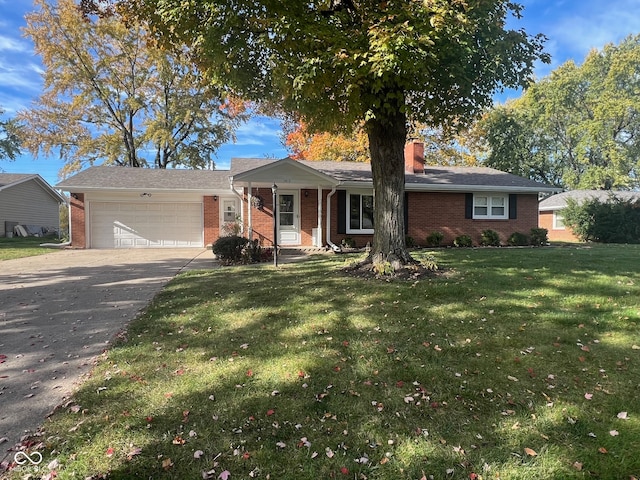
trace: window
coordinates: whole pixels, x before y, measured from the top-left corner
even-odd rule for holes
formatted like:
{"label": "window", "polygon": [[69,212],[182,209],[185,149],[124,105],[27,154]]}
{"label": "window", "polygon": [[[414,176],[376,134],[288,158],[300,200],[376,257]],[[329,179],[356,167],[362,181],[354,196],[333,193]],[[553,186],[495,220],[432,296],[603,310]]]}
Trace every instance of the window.
{"label": "window", "polygon": [[563,230],[565,229],[564,220],[562,214],[555,211],[553,213],[553,229],[556,230]]}
{"label": "window", "polygon": [[222,204],[223,204],[223,223],[230,222],[236,222],[236,200],[223,200]]}
{"label": "window", "polygon": [[473,204],[473,219],[508,219],[508,197],[505,195],[474,195]]}
{"label": "window", "polygon": [[374,229],[374,203],[372,194],[362,194],[352,193],[348,195],[348,201],[347,210],[348,214],[347,233],[373,233]]}

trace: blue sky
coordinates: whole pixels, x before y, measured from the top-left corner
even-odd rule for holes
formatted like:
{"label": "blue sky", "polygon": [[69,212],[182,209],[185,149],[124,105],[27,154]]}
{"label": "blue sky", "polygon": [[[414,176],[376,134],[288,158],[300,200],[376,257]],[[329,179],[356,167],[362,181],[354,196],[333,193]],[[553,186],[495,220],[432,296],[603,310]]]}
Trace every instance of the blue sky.
{"label": "blue sky", "polygon": [[[551,65],[540,64],[536,70],[536,76],[541,79],[570,58],[579,64],[592,48],[601,48],[608,43],[617,43],[630,34],[640,33],[640,16],[637,12],[638,0],[519,0],[525,8],[522,20],[512,23],[511,28],[524,28],[529,34],[542,33],[547,36],[546,50],[552,57]],[[29,107],[32,100],[38,97],[42,88],[40,59],[34,54],[30,40],[22,37],[21,28],[24,24],[24,14],[34,9],[31,0],[0,0],[0,106],[5,112],[4,118],[11,117],[18,111]],[[266,156],[280,158],[286,156],[286,150],[281,143],[279,122],[261,116],[241,127],[237,134],[237,143],[224,145],[219,151],[216,160],[217,168],[228,168],[231,157],[262,157]],[[19,173],[38,173],[53,186],[59,181],[58,172],[62,166],[62,161],[57,158],[34,158],[27,154],[12,162],[0,159],[0,171]]]}

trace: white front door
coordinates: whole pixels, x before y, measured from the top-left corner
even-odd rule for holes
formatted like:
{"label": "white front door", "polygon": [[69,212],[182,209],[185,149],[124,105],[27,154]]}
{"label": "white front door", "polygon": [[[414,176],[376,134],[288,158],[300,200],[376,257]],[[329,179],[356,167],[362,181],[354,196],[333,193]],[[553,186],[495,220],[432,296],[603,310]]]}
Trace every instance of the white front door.
{"label": "white front door", "polygon": [[282,246],[295,245],[300,245],[299,198],[299,191],[278,191],[278,208],[277,212],[278,218],[278,244]]}

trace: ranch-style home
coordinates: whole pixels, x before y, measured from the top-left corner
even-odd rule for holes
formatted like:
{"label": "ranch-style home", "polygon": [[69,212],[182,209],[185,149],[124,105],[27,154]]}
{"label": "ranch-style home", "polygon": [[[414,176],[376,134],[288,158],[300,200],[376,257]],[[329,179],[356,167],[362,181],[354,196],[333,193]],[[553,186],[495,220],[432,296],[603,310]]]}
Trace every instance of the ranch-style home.
{"label": "ranch-style home", "polygon": [[[350,162],[310,162],[280,159],[232,159],[229,170],[169,170],[98,166],[89,168],[59,183],[57,188],[70,193],[71,243],[75,248],[201,247],[212,244],[219,236],[235,231],[268,247],[273,244],[275,229],[280,247],[337,248],[348,237],[359,247],[365,246],[373,237],[373,185],[370,164]],[[557,191],[552,187],[490,168],[424,166],[424,144],[412,142],[405,147],[406,184],[404,221],[406,232],[418,245],[424,245],[427,236],[436,231],[444,234],[443,244],[450,244],[457,235],[469,235],[477,245],[483,230],[491,229],[499,233],[503,243],[514,232],[528,233],[538,225],[538,195]],[[276,201],[276,223],[273,219],[274,184]]]}
{"label": "ranch-style home", "polygon": [[569,201],[572,200],[580,204],[586,201],[595,199],[602,203],[606,203],[610,201],[614,198],[630,202],[640,202],[640,192],[626,191],[586,190],[572,190],[553,195],[540,202],[539,209],[539,221],[540,227],[548,229],[548,238],[550,241],[569,242],[578,242],[581,240],[573,233],[572,229],[564,224],[563,210],[567,207]]}

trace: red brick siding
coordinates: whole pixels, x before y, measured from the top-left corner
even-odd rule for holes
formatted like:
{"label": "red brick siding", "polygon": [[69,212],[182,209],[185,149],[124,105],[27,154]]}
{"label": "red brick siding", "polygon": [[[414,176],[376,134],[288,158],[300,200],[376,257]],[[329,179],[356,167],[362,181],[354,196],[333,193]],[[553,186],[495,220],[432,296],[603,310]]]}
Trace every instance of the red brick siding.
{"label": "red brick siding", "polygon": [[[252,207],[253,238],[258,239],[263,246],[269,246],[273,245],[273,216],[272,193],[270,189],[258,189],[254,188],[252,192],[253,196],[260,196],[263,200],[263,205],[262,209]],[[247,200],[246,192],[242,204],[245,222],[245,224],[248,220],[248,210],[249,206]]]}
{"label": "red brick siding", "polygon": [[215,199],[211,196],[203,196],[203,204],[204,242],[205,246],[214,243],[219,236],[219,201],[217,197]]}
{"label": "red brick siding", "polygon": [[72,193],[70,197],[71,211],[71,243],[73,248],[87,248],[86,239],[86,225],[84,195],[83,193],[76,194]]}
{"label": "red brick siding", "polygon": [[548,230],[548,238],[550,241],[571,242],[578,242],[580,241],[573,233],[569,226],[564,229],[553,229],[553,211],[545,211],[539,213],[539,226]]}
{"label": "red brick siding", "polygon": [[[465,193],[440,193],[410,192],[409,196],[409,234],[418,245],[425,245],[427,236],[435,231],[441,231],[445,236],[443,244],[451,244],[457,235],[470,235],[475,245],[480,243],[482,231],[488,229],[496,230],[504,244],[513,232],[529,234],[530,230],[538,226],[538,200],[536,194],[518,194],[517,220],[481,220],[465,219]],[[300,193],[301,246],[309,246],[313,245],[312,230],[317,227],[317,190],[308,189],[309,195],[305,196],[304,188]],[[260,193],[264,201],[263,210],[252,208],[254,237],[260,240],[263,245],[273,245],[272,196],[270,190],[266,195],[263,188]],[[344,238],[349,237],[356,241],[356,246],[361,247],[373,241],[373,235],[337,234],[337,194],[331,197],[331,241],[338,246]],[[329,190],[323,190],[323,201],[322,224],[323,232],[322,245],[326,244],[326,200]],[[244,219],[248,218],[248,207],[246,197],[243,203]],[[258,195],[258,191],[254,189],[253,194]]]}
{"label": "red brick siding", "polygon": [[425,245],[427,236],[437,230],[444,234],[443,244],[448,245],[459,235],[469,235],[476,246],[480,243],[482,231],[488,229],[496,231],[500,236],[501,242],[505,243],[510,235],[515,232],[529,234],[530,230],[538,226],[538,200],[536,194],[519,194],[517,198],[517,218],[508,220],[477,220],[465,218],[465,193],[440,193],[410,192],[409,197],[409,229],[408,233],[418,245]]}

